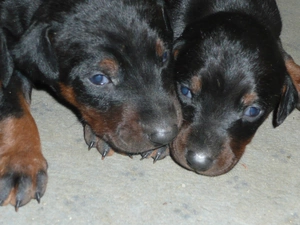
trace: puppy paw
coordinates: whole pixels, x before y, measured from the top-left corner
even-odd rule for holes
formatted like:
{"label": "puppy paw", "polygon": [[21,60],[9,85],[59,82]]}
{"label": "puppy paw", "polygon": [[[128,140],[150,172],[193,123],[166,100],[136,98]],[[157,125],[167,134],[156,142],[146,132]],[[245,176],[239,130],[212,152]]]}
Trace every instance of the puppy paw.
{"label": "puppy paw", "polygon": [[39,202],[45,192],[47,183],[47,163],[41,152],[41,148],[37,131],[34,121],[26,121],[25,117],[20,119],[9,119],[0,123],[0,201],[0,205],[4,205],[11,204],[15,206],[16,211],[22,206],[28,203],[31,199],[35,199]]}
{"label": "puppy paw", "polygon": [[84,135],[85,141],[88,146],[89,151],[92,148],[96,148],[101,155],[103,160],[106,156],[110,156],[114,154],[114,150],[112,150],[110,146],[105,142],[95,135],[90,126],[88,125],[84,125]]}
{"label": "puppy paw", "polygon": [[141,153],[141,158],[142,156],[141,160],[145,159],[146,158],[151,158],[149,157],[153,158],[153,163],[157,162],[156,161],[164,159],[167,156],[169,156],[169,148],[168,146],[164,146],[160,148],[155,150],[152,150]]}
{"label": "puppy paw", "polygon": [[21,164],[13,165],[14,164],[8,165],[1,162],[0,169],[2,173],[0,177],[0,204],[3,205],[11,204],[15,206],[15,210],[18,211],[18,208],[28,203],[32,199],[36,199],[40,204],[40,199],[44,194],[46,189],[47,181],[47,165],[45,160],[39,161],[38,163],[36,159],[32,161],[31,165],[19,165]]}

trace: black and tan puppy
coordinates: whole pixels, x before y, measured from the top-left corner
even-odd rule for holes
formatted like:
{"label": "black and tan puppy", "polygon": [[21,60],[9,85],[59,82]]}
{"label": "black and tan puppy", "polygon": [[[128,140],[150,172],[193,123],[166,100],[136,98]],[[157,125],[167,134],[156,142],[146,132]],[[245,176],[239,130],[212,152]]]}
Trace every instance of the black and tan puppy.
{"label": "black and tan puppy", "polygon": [[[250,142],[256,131],[273,110],[273,127],[280,125],[295,107],[298,102],[298,96],[287,71],[286,65],[288,58],[280,43],[281,19],[275,0],[258,1],[254,0],[175,0],[170,2],[170,15],[176,39],[174,49],[176,79],[178,83],[178,90],[183,112],[183,125],[178,136],[171,146],[171,152],[176,162],[188,169],[204,175],[213,176],[224,174],[234,167],[244,153],[246,145]],[[295,65],[290,64],[294,69]]]}
{"label": "black and tan puppy", "polygon": [[[138,0],[69,0],[65,1],[57,0],[44,1],[40,0],[1,0],[0,5],[1,26],[4,31],[10,53],[14,60],[16,73],[20,73],[33,82],[42,83],[51,88],[56,95],[71,105],[79,115],[81,120],[86,128],[86,140],[90,147],[96,146],[101,153],[105,156],[110,148],[121,152],[132,153],[139,153],[166,145],[177,135],[181,120],[179,103],[176,98],[172,75],[170,69],[172,61],[169,56],[172,42],[172,32],[170,28],[162,5],[153,0],[142,1]],[[40,167],[45,172],[45,160],[42,156],[40,149],[27,153],[27,160],[13,160],[20,155],[25,154],[26,148],[7,148],[2,145],[0,155],[9,154],[12,160],[8,161],[0,161],[0,203],[11,203],[17,208],[25,204],[32,198],[40,199],[45,190],[37,187],[46,185],[45,176],[39,176]],[[109,147],[105,148],[101,146],[103,140]],[[16,178],[8,182],[7,176]]]}

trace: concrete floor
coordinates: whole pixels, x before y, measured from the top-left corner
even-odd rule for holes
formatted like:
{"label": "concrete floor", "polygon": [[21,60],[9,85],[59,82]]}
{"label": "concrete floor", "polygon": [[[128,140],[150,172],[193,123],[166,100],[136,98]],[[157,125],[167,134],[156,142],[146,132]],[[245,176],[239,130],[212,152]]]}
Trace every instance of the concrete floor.
{"label": "concrete floor", "polygon": [[[280,127],[272,129],[270,117],[259,130],[240,162],[232,171],[225,175],[213,178],[201,176],[185,170],[174,163],[170,157],[153,165],[151,160],[140,161],[138,156],[131,159],[117,154],[102,161],[100,155],[95,149],[88,151],[83,139],[82,128],[72,113],[52,99],[49,95],[41,91],[34,91],[33,96],[32,111],[39,127],[44,154],[49,164],[49,184],[45,195],[38,205],[36,201],[32,201],[27,205],[19,209],[17,214],[12,206],[0,207],[0,224],[10,225],[25,224],[68,224],[133,225],[184,224],[223,225],[227,224],[240,225],[267,225],[300,224],[300,156],[299,152],[300,144],[300,112],[294,111]],[[300,0],[277,0],[282,14],[284,27],[282,37],[283,43],[287,51],[300,63]]]}

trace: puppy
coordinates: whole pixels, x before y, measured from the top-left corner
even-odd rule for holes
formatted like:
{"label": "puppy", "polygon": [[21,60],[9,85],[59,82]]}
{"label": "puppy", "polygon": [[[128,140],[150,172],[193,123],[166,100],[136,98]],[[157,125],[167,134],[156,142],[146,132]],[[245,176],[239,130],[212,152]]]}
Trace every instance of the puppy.
{"label": "puppy", "polygon": [[170,15],[176,41],[174,47],[176,81],[178,82],[178,93],[182,105],[183,123],[178,136],[171,144],[171,153],[176,162],[182,166],[197,173],[209,176],[214,176],[224,174],[233,168],[242,156],[248,143],[250,142],[258,128],[273,110],[273,127],[279,126],[298,104],[298,95],[289,75],[285,64],[289,64],[292,68],[289,72],[295,71],[296,67],[282,48],[280,40],[281,25],[281,18],[275,0],[256,1],[252,0],[209,0],[175,0],[170,2]]}
{"label": "puppy", "polygon": [[[171,71],[172,59],[169,55],[172,47],[172,32],[169,25],[162,5],[154,0],[141,1],[137,0],[113,0],[109,1],[99,0],[70,0],[66,1],[52,0],[48,1],[36,0],[5,0],[0,3],[1,26],[4,31],[10,53],[14,61],[16,73],[35,83],[41,83],[52,90],[59,98],[71,105],[83,122],[86,131],[85,138],[90,147],[95,146],[105,156],[108,152],[107,148],[103,149],[99,143],[103,141],[111,148],[117,151],[134,154],[162,147],[169,143],[177,135],[181,119],[181,109],[175,93],[175,87]],[[26,160],[13,160],[26,153],[27,148],[3,148],[0,153],[9,154],[13,161],[0,161],[0,171],[6,171],[0,175],[0,189],[5,191],[0,194],[0,203],[11,203],[17,208],[25,204],[32,198],[39,200],[44,193],[46,183],[45,173],[45,161],[41,156],[40,149],[29,155]],[[16,176],[21,173],[26,183],[19,179],[15,179],[10,182],[5,178]],[[39,171],[44,171],[41,177]],[[13,77],[18,80],[17,74]]]}

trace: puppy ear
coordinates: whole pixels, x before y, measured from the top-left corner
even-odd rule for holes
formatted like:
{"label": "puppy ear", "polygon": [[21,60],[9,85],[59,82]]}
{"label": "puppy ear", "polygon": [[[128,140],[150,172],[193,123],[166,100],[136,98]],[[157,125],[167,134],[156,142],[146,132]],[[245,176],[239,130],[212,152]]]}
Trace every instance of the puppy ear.
{"label": "puppy ear", "polygon": [[273,126],[275,127],[279,126],[294,109],[295,109],[297,104],[299,100],[298,98],[298,94],[295,87],[294,86],[291,79],[287,73],[285,80],[285,85],[284,85],[282,93],[280,102],[277,108],[274,112],[273,117]]}
{"label": "puppy ear", "polygon": [[16,63],[16,65],[29,75],[32,79],[41,81],[46,80],[50,81],[58,78],[58,69],[57,58],[52,47],[49,36],[49,32],[52,30],[48,24],[40,23],[34,23],[26,32],[18,43],[14,48],[13,52]]}
{"label": "puppy ear", "polygon": [[7,48],[6,39],[6,38],[2,31],[0,29],[0,80],[2,87],[4,87],[5,88],[8,84],[10,80],[11,76],[13,72],[13,63],[11,57]]}
{"label": "puppy ear", "polygon": [[289,74],[296,89],[298,93],[298,101],[296,107],[299,111],[300,109],[300,66],[294,62],[293,58],[289,55],[286,52],[285,55],[285,63],[288,73]]}

